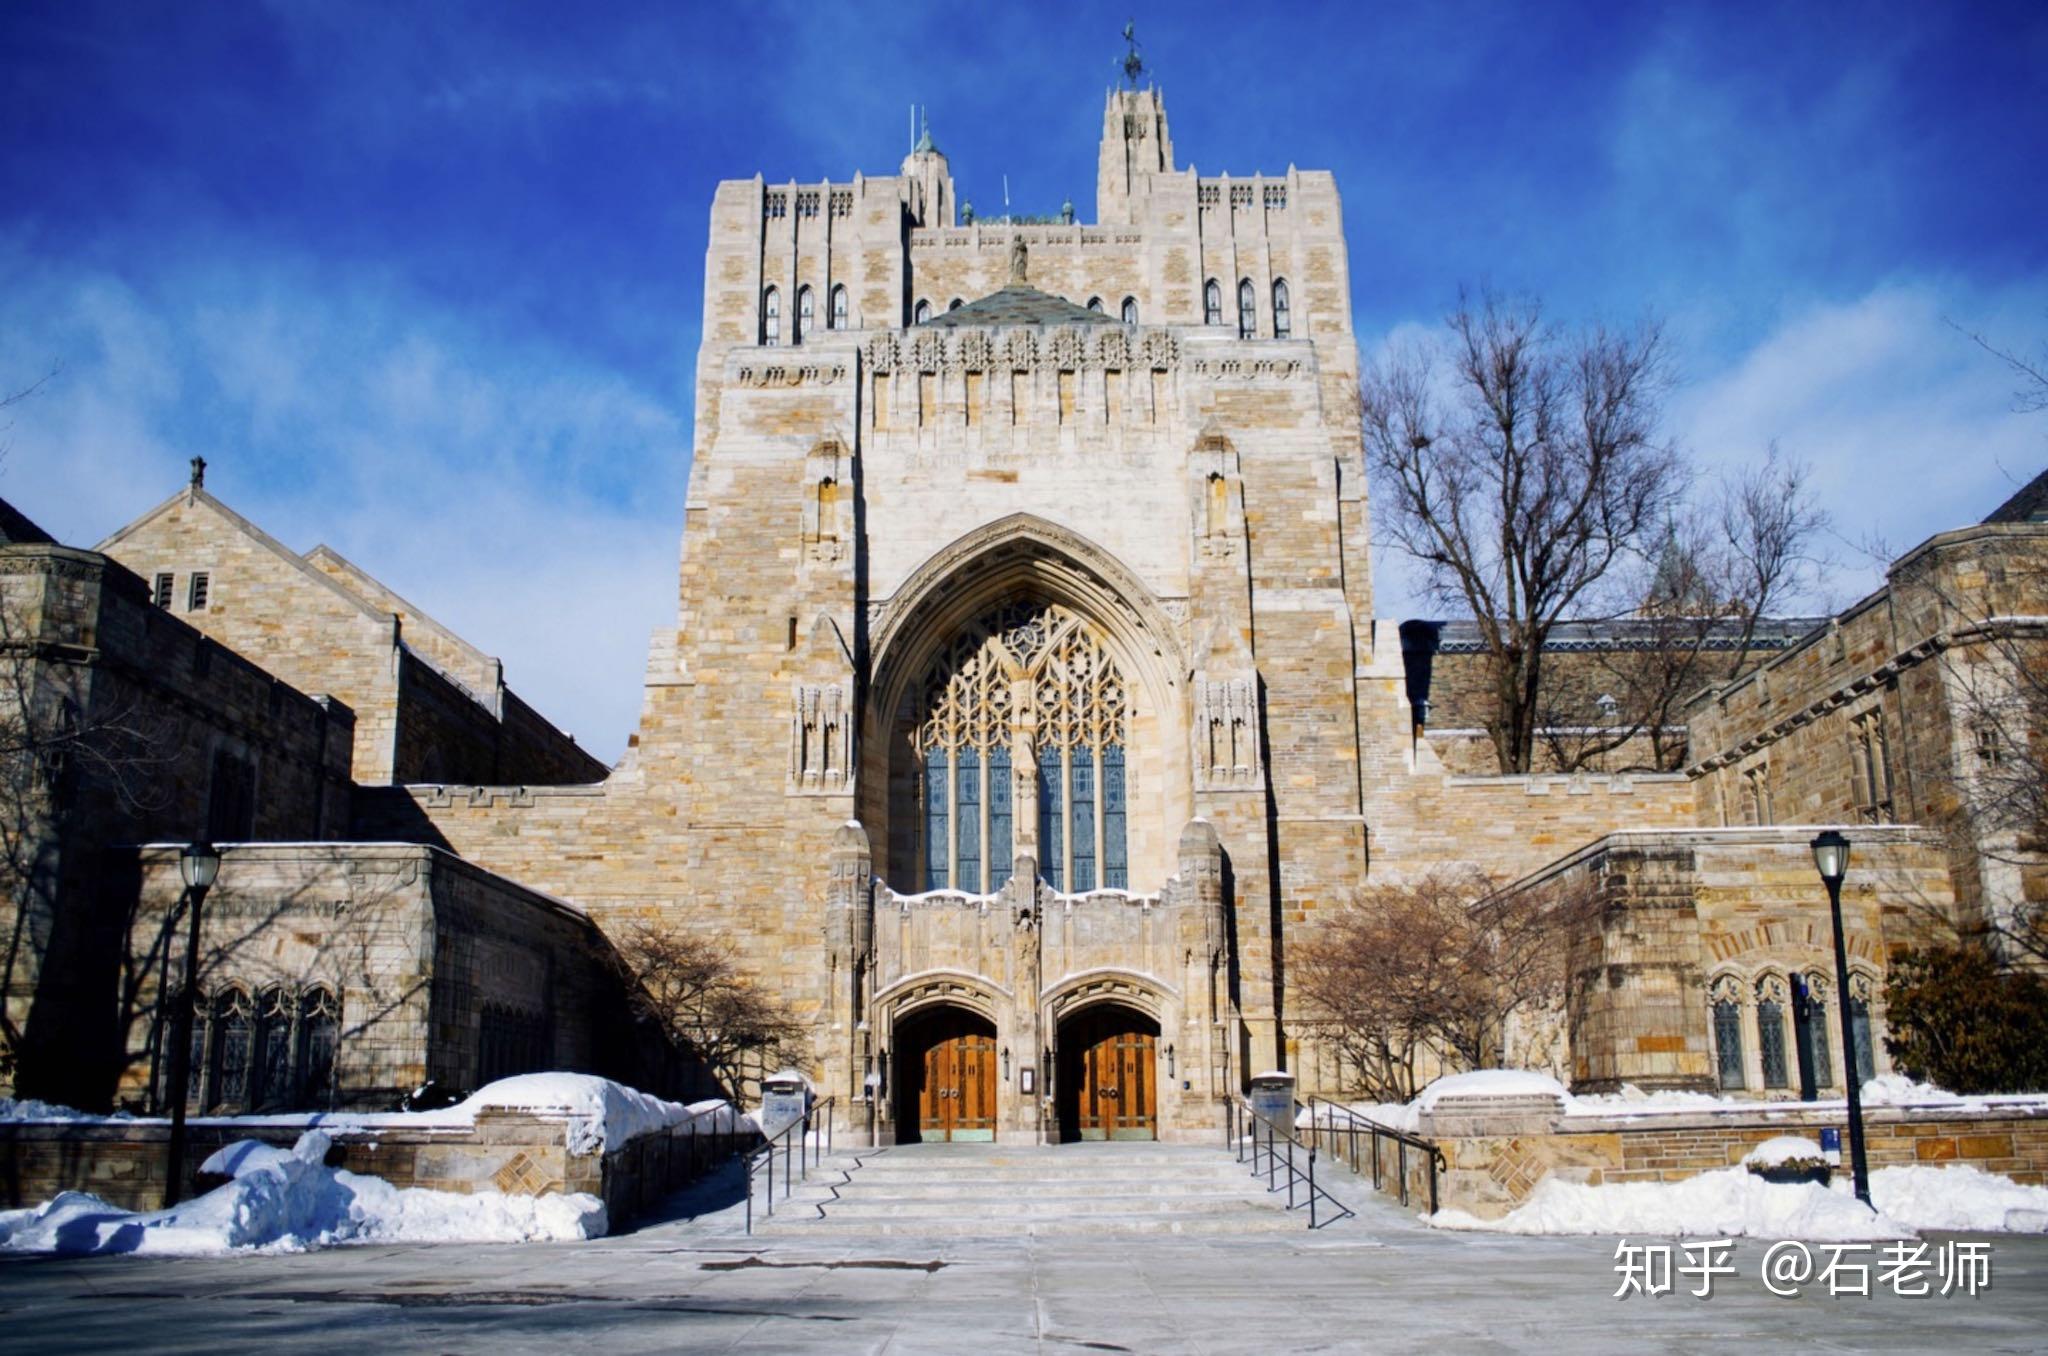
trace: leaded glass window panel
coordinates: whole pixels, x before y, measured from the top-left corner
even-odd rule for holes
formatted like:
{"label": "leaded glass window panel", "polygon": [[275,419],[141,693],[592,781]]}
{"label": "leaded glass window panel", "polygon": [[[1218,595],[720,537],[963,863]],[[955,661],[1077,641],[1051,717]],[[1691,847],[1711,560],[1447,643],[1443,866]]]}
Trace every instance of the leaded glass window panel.
{"label": "leaded glass window panel", "polygon": [[1723,998],[1713,1003],[1713,1018],[1719,1080],[1719,1086],[1724,1090],[1742,1090],[1746,1084],[1742,1044],[1742,1018],[1740,1004],[1731,998]]}
{"label": "leaded glass window panel", "polygon": [[214,1024],[212,1106],[246,1107],[249,1099],[253,1038],[253,1014],[250,998],[239,990],[230,990],[219,998]]}
{"label": "leaded glass window panel", "polygon": [[956,751],[956,781],[954,816],[957,827],[957,841],[954,880],[957,888],[978,892],[981,884],[981,810],[979,753],[971,744]]}
{"label": "leaded glass window panel", "polygon": [[282,989],[272,989],[259,997],[255,1046],[256,1055],[251,1090],[251,1105],[257,1108],[286,1106],[292,1099],[291,1069],[292,1031],[296,1005],[291,994]]}
{"label": "leaded glass window panel", "polygon": [[1852,1037],[1854,1042],[1853,1063],[1859,1086],[1875,1077],[1874,1054],[1871,1036],[1870,1004],[1867,996],[1853,992],[1849,1002],[1849,1013]]}
{"label": "leaded glass window panel", "polygon": [[928,750],[925,756],[925,804],[927,857],[925,889],[945,889],[951,882],[948,829],[950,804],[946,749],[939,747]]}
{"label": "leaded glass window panel", "polygon": [[1039,833],[1041,858],[1040,871],[1042,877],[1055,893],[1064,890],[1064,824],[1063,803],[1064,766],[1059,750],[1054,748],[1040,759],[1039,792]]}
{"label": "leaded glass window panel", "polygon": [[988,836],[988,858],[989,888],[991,892],[1000,890],[1012,876],[1014,851],[1013,847],[1012,812],[1014,789],[1010,749],[1000,744],[989,749],[987,763]]}
{"label": "leaded glass window panel", "polygon": [[1124,750],[1121,745],[1111,744],[1104,747],[1102,754],[1103,886],[1114,889],[1128,889],[1128,866],[1126,836],[1126,783]]}
{"label": "leaded glass window panel", "polygon": [[1095,812],[1096,796],[1092,748],[1084,744],[1075,747],[1071,754],[1072,809],[1070,814],[1073,876],[1072,891],[1078,894],[1095,889]]}
{"label": "leaded glass window panel", "polygon": [[338,1046],[339,1006],[333,994],[325,989],[314,989],[305,996],[302,1004],[298,1074],[299,1090],[295,1100],[306,1109],[318,1109],[331,1105],[335,1055]]}
{"label": "leaded glass window panel", "polygon": [[1767,999],[1758,1002],[1756,1009],[1759,1034],[1759,1042],[1765,1087],[1774,1089],[1789,1087],[1789,1078],[1783,1004],[1779,1001]]}

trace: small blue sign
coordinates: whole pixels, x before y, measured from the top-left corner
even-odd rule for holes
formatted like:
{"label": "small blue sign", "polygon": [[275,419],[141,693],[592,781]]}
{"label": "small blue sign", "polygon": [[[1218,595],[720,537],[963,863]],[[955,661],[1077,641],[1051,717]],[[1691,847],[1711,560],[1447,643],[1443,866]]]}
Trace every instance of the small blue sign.
{"label": "small blue sign", "polygon": [[1839,1153],[1841,1148],[1841,1131],[1837,1128],[1822,1128],[1820,1135],[1820,1140],[1823,1151]]}

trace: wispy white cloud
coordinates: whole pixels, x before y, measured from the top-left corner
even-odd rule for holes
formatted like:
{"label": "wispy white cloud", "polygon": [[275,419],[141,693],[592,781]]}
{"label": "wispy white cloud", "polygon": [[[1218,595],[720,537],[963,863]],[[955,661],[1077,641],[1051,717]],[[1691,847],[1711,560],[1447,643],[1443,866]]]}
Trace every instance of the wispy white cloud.
{"label": "wispy white cloud", "polygon": [[[1696,378],[1675,392],[1667,407],[1667,430],[1707,479],[1760,461],[1771,442],[1812,467],[1812,489],[1833,517],[1838,568],[1830,570],[1823,596],[1798,601],[1800,606],[1840,606],[1880,583],[1882,567],[1858,548],[1877,540],[1900,552],[1935,533],[1977,521],[2048,464],[2048,416],[2014,412],[2011,374],[1955,328],[1982,330],[2020,348],[2048,319],[2048,280],[1979,289],[1952,279],[1898,279],[1848,300],[1791,307],[1756,343],[1717,367],[1693,347],[1679,353],[1676,365]],[[1375,550],[1376,611],[1383,616],[1427,615],[1434,610],[1417,567],[1394,549]],[[1383,339],[1380,352],[1430,337],[1427,327],[1403,325]],[[1677,323],[1680,345],[1700,327]]]}
{"label": "wispy white cloud", "polygon": [[0,298],[0,372],[19,385],[59,363],[57,376],[17,409],[0,491],[65,541],[89,545],[176,489],[192,454],[209,458],[209,487],[296,549],[326,541],[507,664],[511,684],[603,757],[617,756],[636,720],[648,632],[674,616],[674,565],[688,450],[683,418],[667,399],[540,337],[501,335],[477,320],[437,308],[385,277],[305,268],[299,261],[215,255],[202,265],[158,271],[146,297],[105,273],[0,247],[0,277],[17,281]]}

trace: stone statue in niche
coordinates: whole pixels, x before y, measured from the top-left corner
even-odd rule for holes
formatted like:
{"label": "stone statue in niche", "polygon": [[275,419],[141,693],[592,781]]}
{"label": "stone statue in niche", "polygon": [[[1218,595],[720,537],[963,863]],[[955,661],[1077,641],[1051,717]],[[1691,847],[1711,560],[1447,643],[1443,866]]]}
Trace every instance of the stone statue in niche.
{"label": "stone statue in niche", "polygon": [[1013,237],[1009,255],[1009,286],[1023,286],[1028,284],[1028,248],[1022,237]]}

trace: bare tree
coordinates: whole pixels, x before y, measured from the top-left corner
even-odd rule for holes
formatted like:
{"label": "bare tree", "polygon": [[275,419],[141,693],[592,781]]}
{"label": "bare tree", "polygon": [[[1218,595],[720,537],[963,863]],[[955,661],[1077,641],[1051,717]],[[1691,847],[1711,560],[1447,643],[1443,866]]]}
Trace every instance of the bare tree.
{"label": "bare tree", "polygon": [[48,942],[69,877],[75,883],[81,873],[67,858],[90,850],[85,838],[108,842],[161,806],[168,799],[162,776],[173,741],[165,720],[153,715],[123,686],[98,681],[80,655],[37,634],[31,612],[0,577],[0,873],[4,873],[10,915],[0,945],[0,1074],[15,1077],[25,1031],[26,992],[22,976],[48,958],[28,953]]}
{"label": "bare tree", "polygon": [[2044,344],[2038,356],[2030,357],[1995,344],[1979,333],[1962,329],[1950,322],[1951,326],[1967,337],[1980,348],[2006,366],[2019,383],[2014,392],[2013,407],[2017,412],[2026,413],[2048,411],[2048,344]]}
{"label": "bare tree", "polygon": [[1485,723],[1504,772],[1528,772],[1535,756],[1545,645],[1560,620],[1612,614],[1628,605],[1613,578],[1619,564],[1643,554],[1645,543],[1677,506],[1687,481],[1676,457],[1657,432],[1668,369],[1659,327],[1562,333],[1545,322],[1537,305],[1485,294],[1476,306],[1462,297],[1441,343],[1411,351],[1366,372],[1361,385],[1364,437],[1384,525],[1395,543],[1426,566],[1430,585],[1447,605],[1473,616],[1492,663],[1491,713]]}
{"label": "bare tree", "polygon": [[1359,1075],[1365,1093],[1381,1101],[1406,1101],[1439,1065],[1477,1067],[1502,1058],[1510,1022],[1560,1007],[1566,994],[1570,938],[1585,923],[1587,904],[1578,897],[1549,892],[1502,894],[1497,880],[1473,867],[1448,867],[1402,882],[1368,887],[1302,944],[1292,968],[1309,1012]]}
{"label": "bare tree", "polygon": [[1817,549],[1830,520],[1811,492],[1809,466],[1784,455],[1773,441],[1762,463],[1724,475],[1705,502],[1689,502],[1667,522],[1662,550],[1637,566],[1648,573],[1634,614],[1616,623],[1611,643],[1593,651],[1590,662],[1550,664],[1540,696],[1538,737],[1552,764],[1567,771],[1594,765],[1618,750],[1629,756],[1622,770],[1676,770],[1686,754],[1685,708],[1704,685],[1745,673],[1756,657],[1759,625],[1810,589],[1826,558]]}
{"label": "bare tree", "polygon": [[778,997],[741,971],[730,949],[714,940],[676,928],[642,923],[618,938],[615,960],[633,1012],[710,1069],[730,1092],[737,1095],[748,1078],[770,1067],[802,1060],[806,1054],[803,1030]]}

